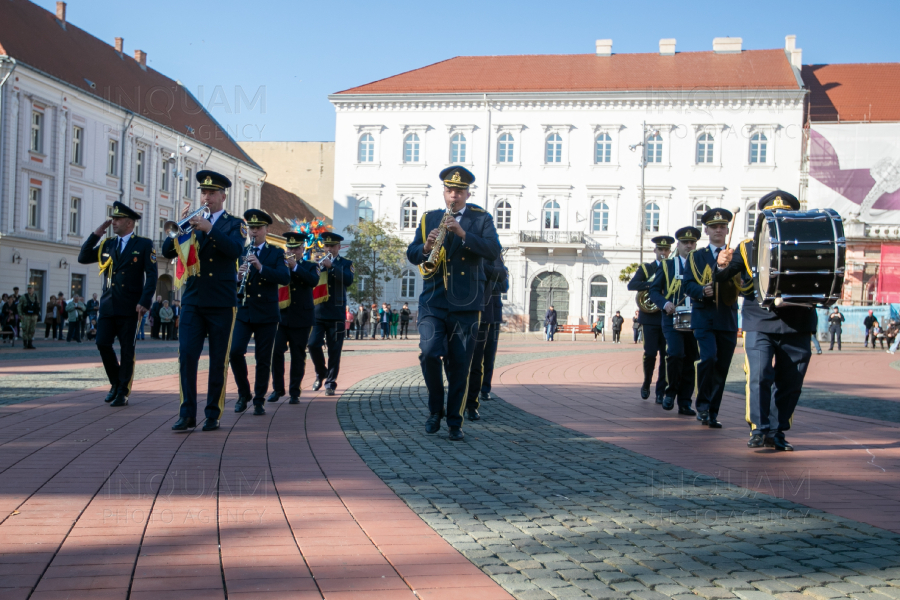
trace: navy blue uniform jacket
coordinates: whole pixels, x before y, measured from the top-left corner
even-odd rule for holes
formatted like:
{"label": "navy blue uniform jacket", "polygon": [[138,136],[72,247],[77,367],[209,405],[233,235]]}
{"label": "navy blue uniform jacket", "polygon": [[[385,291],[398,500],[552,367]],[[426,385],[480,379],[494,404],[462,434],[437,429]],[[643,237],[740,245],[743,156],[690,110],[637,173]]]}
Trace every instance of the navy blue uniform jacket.
{"label": "navy blue uniform jacket", "polygon": [[283,326],[298,328],[313,326],[315,321],[315,308],[313,298],[313,290],[318,283],[320,274],[317,264],[311,261],[299,261],[294,269],[290,274],[290,303],[288,307],[281,309],[281,322]]}
{"label": "navy blue uniform jacket", "polygon": [[[653,262],[647,263],[638,268],[630,282],[626,285],[628,290],[638,292],[650,290],[652,283],[656,276],[662,275],[661,270],[658,274],[659,266],[655,260]],[[641,310],[638,316],[638,323],[660,326],[661,322],[661,311],[654,313],[647,313]]]}
{"label": "navy blue uniform jacket", "polygon": [[265,243],[259,253],[258,258],[263,266],[262,271],[251,265],[249,269],[245,290],[245,301],[241,300],[238,306],[237,319],[247,323],[279,323],[281,315],[279,307],[278,291],[279,285],[287,285],[290,280],[290,273],[284,261],[284,249]]}
{"label": "navy blue uniform jacket", "polygon": [[[208,234],[197,230],[196,237],[199,247],[199,258],[200,274],[187,278],[182,296],[182,306],[195,306],[206,308],[236,307],[238,303],[236,295],[237,287],[237,269],[247,240],[242,232],[243,220],[223,212],[216,221]],[[162,253],[165,258],[172,259],[177,257],[174,238],[167,238],[162,245]]]}
{"label": "navy blue uniform jacket", "polygon": [[[448,312],[481,311],[484,306],[485,283],[487,279],[484,262],[493,261],[500,256],[501,248],[492,216],[481,208],[473,204],[467,204],[459,223],[466,234],[465,242],[459,237],[448,232],[444,242],[446,265],[442,267],[431,277],[424,280],[423,289],[419,299],[419,318],[434,315],[439,316]],[[425,212],[415,235],[407,250],[407,258],[411,264],[420,265],[425,262],[424,247],[429,232],[439,226],[446,210],[441,209]],[[444,268],[446,268],[446,289],[444,281]]]}
{"label": "navy blue uniform jacket", "polygon": [[136,308],[139,303],[147,309],[151,307],[157,284],[158,270],[156,255],[151,240],[132,234],[119,258],[115,258],[115,253],[118,237],[107,238],[101,245],[101,249],[96,247],[100,237],[91,232],[81,249],[78,258],[80,264],[98,263],[98,253],[104,264],[109,258],[113,259],[112,268],[103,275],[103,290],[100,302],[100,316],[121,316],[136,315]]}
{"label": "navy blue uniform jacket", "polygon": [[501,294],[507,292],[509,288],[508,277],[508,272],[503,263],[502,258],[498,257],[493,261],[484,261],[484,266],[486,277],[484,304],[481,318],[481,322],[488,323],[493,323],[502,321],[502,301]]}
{"label": "navy blue uniform jacket", "polygon": [[339,256],[332,261],[332,266],[327,270],[329,299],[315,306],[315,319],[321,321],[345,321],[347,302],[346,288],[353,284],[354,273],[351,261],[341,256]]}
{"label": "navy blue uniform jacket", "polygon": [[669,299],[664,298],[668,293],[669,288],[676,277],[675,268],[675,261],[681,259],[677,257],[665,260],[661,265],[650,287],[650,299],[656,306],[660,308],[661,319],[672,322],[674,315],[668,315],[662,310],[667,302],[672,302],[673,305],[679,306],[686,295],[684,284],[685,269],[689,269],[686,260],[684,270],[679,266],[679,275],[682,276],[681,285],[673,294]]}
{"label": "navy blue uniform jacket", "polygon": [[733,272],[729,277],[729,269],[718,269],[712,250],[708,246],[691,253],[688,258],[688,265],[683,283],[686,293],[693,299],[691,323],[693,329],[700,329],[726,331],[737,331],[737,302],[729,306],[720,300],[717,308],[714,295],[707,298],[703,296],[703,287],[699,282],[708,266],[712,274],[712,284],[719,283],[721,296],[721,286],[734,276]]}

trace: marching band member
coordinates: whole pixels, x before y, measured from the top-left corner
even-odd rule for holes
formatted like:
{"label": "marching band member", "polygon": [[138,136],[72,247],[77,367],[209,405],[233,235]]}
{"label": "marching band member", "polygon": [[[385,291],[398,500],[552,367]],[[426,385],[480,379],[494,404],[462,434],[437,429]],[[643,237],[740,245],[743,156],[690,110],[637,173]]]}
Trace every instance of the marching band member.
{"label": "marching band member", "polygon": [[281,322],[276,335],[275,347],[272,359],[272,373],[273,391],[266,400],[273,403],[285,394],[284,369],[284,357],[289,345],[291,359],[289,384],[290,404],[299,404],[302,380],[305,374],[306,348],[315,319],[313,291],[321,278],[317,263],[303,259],[304,250],[307,234],[292,231],[285,234],[287,250],[285,256],[290,275],[290,292],[289,305],[281,309]]}
{"label": "marching band member", "polygon": [[[158,276],[157,258],[152,241],[134,234],[135,223],[142,216],[121,202],[115,201],[111,218],[100,225],[85,241],[78,256],[79,264],[100,263],[103,280],[103,292],[101,297],[96,342],[111,388],[104,401],[115,407],[127,405],[133,379],[135,364],[135,331],[143,315],[149,311],[156,288]],[[96,245],[111,223],[115,236],[107,239],[95,250]],[[117,359],[113,344],[118,337],[121,350],[121,363]]]}
{"label": "marching band member", "polygon": [[[666,385],[665,378],[666,341],[661,328],[661,311],[647,312],[642,308],[639,312],[637,320],[642,327],[644,340],[643,368],[644,378],[640,393],[642,399],[648,399],[650,392],[650,387],[658,355],[660,359],[656,388],[656,404],[662,404]],[[627,286],[630,291],[644,292],[649,290],[655,277],[659,276],[660,263],[669,256],[674,239],[669,236],[656,236],[651,241],[655,244],[654,251],[656,257],[655,261],[641,265]]]}
{"label": "marching band member", "polygon": [[[196,427],[197,401],[197,370],[205,339],[209,337],[209,369],[204,431],[217,430],[224,407],[226,377],[237,304],[236,287],[236,262],[241,258],[247,235],[246,224],[225,211],[226,190],[232,186],[227,177],[209,170],[203,170],[195,174],[201,191],[201,200],[210,210],[209,220],[198,214],[189,220],[196,237],[197,257],[197,273],[187,278],[182,297],[182,313],[179,322],[180,417],[171,429],[179,432]],[[168,237],[163,243],[162,254],[167,259],[178,258],[177,241]],[[187,206],[182,213],[182,219],[191,211]]]}
{"label": "marching band member", "polygon": [[[273,349],[277,330],[281,319],[278,294],[279,285],[287,285],[290,281],[290,274],[285,263],[284,251],[279,247],[266,243],[268,227],[273,221],[267,213],[258,209],[249,209],[244,214],[251,241],[237,276],[242,282],[243,296],[239,301],[230,357],[231,367],[239,395],[234,409],[237,414],[246,410],[249,400],[253,400],[255,416],[265,415],[265,397],[268,387]],[[256,359],[254,389],[251,395],[245,356],[251,335],[254,339],[255,345],[254,355]]]}
{"label": "marching band member", "polygon": [[692,327],[699,350],[699,362],[697,366],[697,418],[702,424],[711,428],[722,428],[717,418],[724,390],[725,381],[737,342],[737,301],[738,289],[733,279],[724,268],[730,259],[729,253],[724,254],[729,224],[734,216],[730,211],[720,208],[712,208],[700,218],[711,243],[708,247],[692,252],[689,256],[684,283],[685,291],[692,300]]}
{"label": "marching band member", "polygon": [[[340,256],[340,243],[345,238],[333,232],[326,232],[321,235],[326,256],[321,262],[321,267],[328,273],[328,299],[315,305],[315,321],[309,341],[309,353],[315,369],[316,377],[312,390],[319,390],[324,383],[326,396],[334,395],[339,371],[346,326],[345,315],[347,300],[346,288],[352,285],[354,277],[352,261]],[[328,354],[327,365],[322,348],[325,344]]]}
{"label": "marching band member", "polygon": [[688,267],[687,257],[695,248],[701,233],[699,229],[690,226],[679,229],[674,236],[677,240],[675,257],[662,262],[662,273],[658,272],[650,289],[650,299],[656,306],[661,308],[661,326],[666,342],[665,360],[667,384],[662,408],[670,411],[674,406],[677,398],[679,414],[692,416],[697,414],[691,407],[691,399],[695,385],[694,366],[697,356],[697,346],[692,332],[675,330],[674,317],[678,306],[684,304],[687,297],[683,284],[684,276]]}
{"label": "marching band member", "polygon": [[[429,264],[419,301],[418,328],[420,336],[421,364],[429,396],[430,415],[426,422],[426,433],[433,434],[439,432],[441,419],[446,415],[451,441],[460,441],[465,437],[461,430],[467,385],[479,324],[479,313],[482,308],[486,277],[483,261],[494,261],[500,254],[501,248],[491,215],[476,205],[466,203],[470,196],[469,187],[476,179],[470,171],[454,165],[440,172],[446,209],[426,212],[407,251],[408,260],[415,265]],[[443,362],[442,356],[446,356],[448,385],[446,414],[444,410]]]}

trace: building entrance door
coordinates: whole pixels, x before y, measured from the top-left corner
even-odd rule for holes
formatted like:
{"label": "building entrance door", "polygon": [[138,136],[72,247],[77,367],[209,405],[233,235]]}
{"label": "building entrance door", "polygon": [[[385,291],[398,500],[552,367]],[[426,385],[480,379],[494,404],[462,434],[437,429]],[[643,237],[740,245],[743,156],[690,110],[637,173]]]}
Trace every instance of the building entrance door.
{"label": "building entrance door", "polygon": [[556,272],[546,272],[538,275],[531,284],[529,320],[531,331],[542,331],[545,313],[549,306],[553,306],[557,313],[557,321],[559,325],[567,324],[568,320],[569,286],[564,276]]}

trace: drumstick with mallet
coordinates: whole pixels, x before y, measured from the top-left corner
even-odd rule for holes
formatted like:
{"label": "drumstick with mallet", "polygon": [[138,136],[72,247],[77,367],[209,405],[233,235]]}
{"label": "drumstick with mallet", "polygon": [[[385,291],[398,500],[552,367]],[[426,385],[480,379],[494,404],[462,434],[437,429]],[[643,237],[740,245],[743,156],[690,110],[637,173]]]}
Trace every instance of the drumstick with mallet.
{"label": "drumstick with mallet", "polygon": [[[737,216],[741,209],[741,206],[736,206],[731,209],[733,215],[731,225],[728,236],[725,248],[730,248],[731,243],[733,234],[736,227],[736,220]],[[718,289],[719,284],[716,281],[715,290],[716,306],[718,309],[718,302],[719,298]]]}

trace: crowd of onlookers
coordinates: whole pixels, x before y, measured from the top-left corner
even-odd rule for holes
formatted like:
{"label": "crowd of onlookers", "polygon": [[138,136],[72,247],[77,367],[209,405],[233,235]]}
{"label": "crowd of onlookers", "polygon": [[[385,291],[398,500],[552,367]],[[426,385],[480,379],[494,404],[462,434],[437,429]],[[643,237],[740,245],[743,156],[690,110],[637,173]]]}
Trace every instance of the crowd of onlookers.
{"label": "crowd of onlookers", "polygon": [[[81,343],[83,339],[92,340],[96,337],[96,321],[99,308],[99,302],[96,294],[86,301],[81,295],[75,295],[67,300],[61,291],[55,296],[51,296],[45,305],[41,306],[35,294],[27,292],[21,295],[17,286],[11,294],[2,293],[2,306],[0,306],[0,341],[14,345],[16,339],[29,339],[29,335],[23,335],[23,328],[27,323],[27,316],[36,317],[36,322],[44,324],[44,339]],[[32,337],[40,339],[38,325]]]}
{"label": "crowd of onlookers", "polygon": [[900,333],[900,321],[893,319],[888,320],[884,325],[880,323],[874,313],[870,310],[863,323],[866,329],[865,342],[865,347],[868,347],[870,342],[872,349],[876,349],[876,343],[880,343],[881,349],[885,349],[887,344],[887,352],[892,354],[897,350],[898,342],[898,333]]}
{"label": "crowd of onlookers", "polygon": [[178,340],[178,327],[181,310],[180,302],[174,299],[171,303],[167,300],[163,300],[162,296],[157,296],[150,308],[149,312],[144,314],[140,323],[136,339],[145,340],[145,326],[149,326],[151,339],[164,340]]}
{"label": "crowd of onlookers", "polygon": [[407,303],[398,311],[393,310],[390,304],[384,302],[380,308],[374,302],[370,307],[360,304],[354,311],[350,306],[346,310],[346,339],[376,339],[380,333],[380,339],[408,339],[409,329],[412,314]]}

